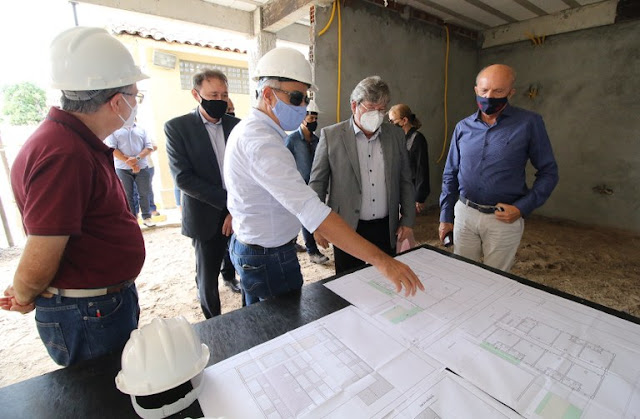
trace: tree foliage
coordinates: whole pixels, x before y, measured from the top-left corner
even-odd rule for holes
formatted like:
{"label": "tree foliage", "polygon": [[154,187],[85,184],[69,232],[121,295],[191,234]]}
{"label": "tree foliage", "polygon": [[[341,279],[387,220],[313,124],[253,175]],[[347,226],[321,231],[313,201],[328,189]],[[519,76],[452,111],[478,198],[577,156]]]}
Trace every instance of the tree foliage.
{"label": "tree foliage", "polygon": [[30,82],[24,82],[6,86],[2,90],[4,98],[3,112],[8,118],[8,122],[12,125],[27,125],[36,124],[42,121],[46,113],[46,94],[43,89]]}

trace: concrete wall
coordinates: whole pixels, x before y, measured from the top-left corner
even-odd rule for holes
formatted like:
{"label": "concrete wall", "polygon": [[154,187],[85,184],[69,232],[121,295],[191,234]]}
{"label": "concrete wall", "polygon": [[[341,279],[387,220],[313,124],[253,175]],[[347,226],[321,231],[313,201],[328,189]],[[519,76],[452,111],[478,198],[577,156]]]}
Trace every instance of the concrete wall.
{"label": "concrete wall", "polygon": [[[423,123],[421,130],[429,144],[431,180],[431,193],[427,201],[429,206],[437,205],[446,153],[440,163],[436,163],[443,147],[444,133],[444,71],[446,40],[444,28],[413,20],[405,20],[398,14],[368,3],[350,1],[348,6],[342,8],[342,55],[340,119],[344,120],[351,116],[349,97],[353,89],[360,80],[371,75],[379,75],[391,86],[391,104],[406,103]],[[448,138],[456,122],[471,113],[475,107],[473,88],[475,76],[478,68],[478,50],[476,41],[451,35],[449,62],[448,103]],[[321,128],[336,122],[338,23],[337,13],[332,25],[324,35],[315,38],[315,79],[319,89],[317,96],[321,112],[319,124]],[[316,7],[316,31],[321,30],[329,20],[332,9]]]}
{"label": "concrete wall", "polygon": [[[587,223],[636,231],[640,230],[640,20],[548,37],[543,46],[534,46],[528,41],[488,49],[480,51],[480,62],[482,66],[498,62],[512,65],[518,71],[517,90],[513,104],[540,113],[544,118],[559,166],[560,182],[549,200],[536,213]],[[539,94],[533,101],[525,94],[531,84],[539,84]]]}

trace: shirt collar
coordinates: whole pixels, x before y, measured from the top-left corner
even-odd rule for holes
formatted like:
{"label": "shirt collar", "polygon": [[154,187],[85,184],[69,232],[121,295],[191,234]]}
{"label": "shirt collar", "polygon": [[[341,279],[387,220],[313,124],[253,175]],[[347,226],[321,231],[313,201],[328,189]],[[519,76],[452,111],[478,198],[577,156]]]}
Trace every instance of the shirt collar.
{"label": "shirt collar", "polygon": [[287,135],[285,131],[277,124],[266,114],[260,110],[256,108],[250,108],[250,117],[260,120],[267,123],[270,127],[277,131],[278,134],[284,139]]}
{"label": "shirt collar", "polygon": [[[511,116],[513,113],[513,109],[509,102],[501,112],[497,120],[501,120],[503,116]],[[474,120],[477,121],[482,121],[480,108],[475,112],[475,116]]]}
{"label": "shirt collar", "polygon": [[78,135],[91,147],[97,151],[107,153],[113,150],[97,137],[85,124],[72,114],[56,107],[52,107],[47,115],[47,119],[66,126],[73,130]]}

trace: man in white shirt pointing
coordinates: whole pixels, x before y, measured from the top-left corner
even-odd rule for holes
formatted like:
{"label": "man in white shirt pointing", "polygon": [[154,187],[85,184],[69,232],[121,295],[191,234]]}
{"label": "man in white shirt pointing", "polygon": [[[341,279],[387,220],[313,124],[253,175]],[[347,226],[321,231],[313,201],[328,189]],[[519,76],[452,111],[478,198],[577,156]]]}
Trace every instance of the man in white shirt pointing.
{"label": "man in white shirt pointing", "polygon": [[297,170],[293,156],[284,145],[285,130],[295,130],[305,117],[308,100],[306,93],[312,86],[311,66],[300,52],[290,48],[276,48],[264,55],[258,63],[254,76],[258,83],[258,105],[235,128],[228,139],[224,165],[224,177],[227,188],[227,207],[233,218],[232,224],[234,233],[230,242],[230,256],[236,270],[240,275],[247,305],[265,299],[301,289],[303,281],[294,243],[301,224],[311,232],[317,231],[325,238],[346,252],[376,267],[399,291],[404,287],[406,295],[414,295],[417,289],[425,290],[422,283],[408,266],[394,259],[360,236],[339,216],[318,199],[317,194],[307,186]]}

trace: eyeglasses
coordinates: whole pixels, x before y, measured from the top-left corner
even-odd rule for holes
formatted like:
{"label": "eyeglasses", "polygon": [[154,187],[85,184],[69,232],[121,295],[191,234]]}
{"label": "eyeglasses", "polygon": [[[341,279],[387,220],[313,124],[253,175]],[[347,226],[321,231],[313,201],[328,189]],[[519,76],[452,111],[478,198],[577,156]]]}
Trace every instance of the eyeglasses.
{"label": "eyeglasses", "polygon": [[278,91],[287,94],[289,97],[289,101],[292,105],[296,106],[300,106],[304,100],[305,104],[309,104],[310,100],[308,96],[307,96],[303,93],[299,91],[293,90],[295,91],[287,91],[282,89],[276,88],[272,88],[272,90]]}
{"label": "eyeglasses", "polygon": [[121,91],[120,93],[124,95],[130,96],[134,96],[135,97],[138,104],[142,104],[142,103],[144,99],[144,94],[143,94],[139,92],[135,94]]}
{"label": "eyeglasses", "polygon": [[387,114],[386,107],[382,107],[381,109],[371,108],[371,109],[366,106],[365,106],[363,102],[362,101],[359,105],[363,107],[364,108],[366,112],[375,111],[382,113],[380,114]]}

